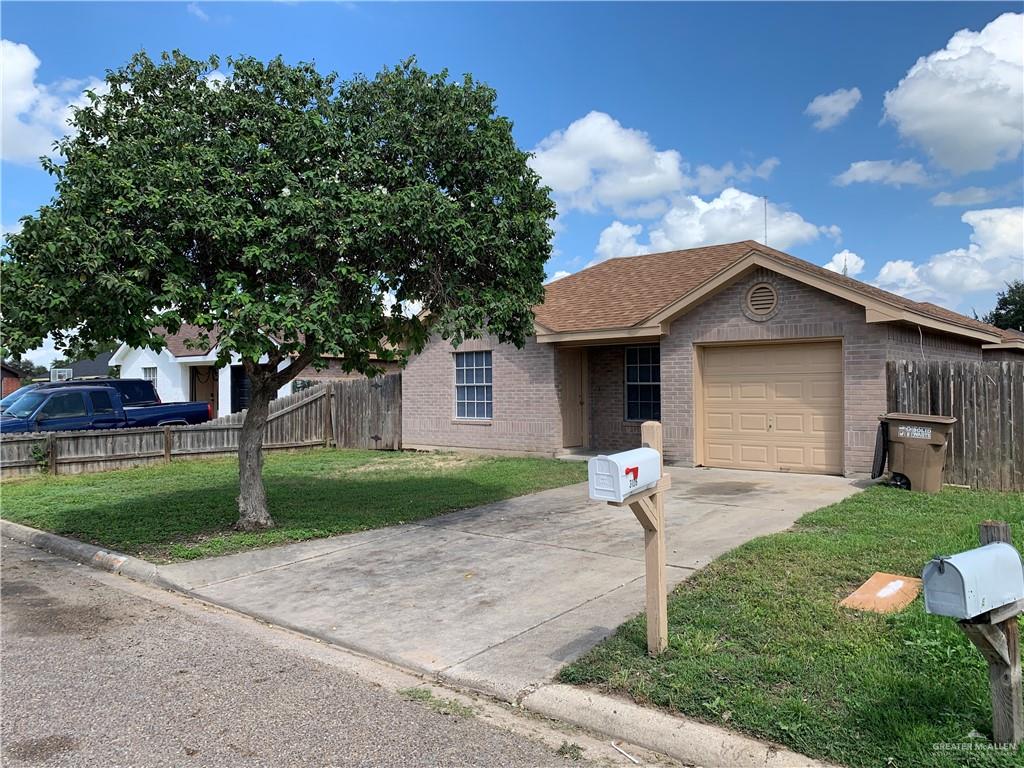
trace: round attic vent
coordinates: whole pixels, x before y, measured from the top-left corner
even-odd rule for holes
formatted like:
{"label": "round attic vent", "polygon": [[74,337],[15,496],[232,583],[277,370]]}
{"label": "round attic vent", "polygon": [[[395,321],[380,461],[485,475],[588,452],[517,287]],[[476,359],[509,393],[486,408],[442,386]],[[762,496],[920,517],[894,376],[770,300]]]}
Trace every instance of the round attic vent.
{"label": "round attic vent", "polygon": [[758,319],[765,319],[776,310],[778,302],[777,294],[773,286],[768,283],[758,283],[751,287],[746,296],[746,308],[751,315]]}

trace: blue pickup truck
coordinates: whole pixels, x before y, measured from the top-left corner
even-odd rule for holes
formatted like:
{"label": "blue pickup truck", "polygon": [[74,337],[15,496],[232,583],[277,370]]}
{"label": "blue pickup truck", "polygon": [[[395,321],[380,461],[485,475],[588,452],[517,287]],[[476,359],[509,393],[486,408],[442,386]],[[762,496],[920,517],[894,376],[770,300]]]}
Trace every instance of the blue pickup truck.
{"label": "blue pickup truck", "polygon": [[212,404],[204,402],[191,402],[147,405],[126,405],[119,389],[106,384],[100,385],[42,386],[26,393],[10,404],[0,416],[0,433],[11,433],[45,431],[60,431],[196,424],[212,419]]}

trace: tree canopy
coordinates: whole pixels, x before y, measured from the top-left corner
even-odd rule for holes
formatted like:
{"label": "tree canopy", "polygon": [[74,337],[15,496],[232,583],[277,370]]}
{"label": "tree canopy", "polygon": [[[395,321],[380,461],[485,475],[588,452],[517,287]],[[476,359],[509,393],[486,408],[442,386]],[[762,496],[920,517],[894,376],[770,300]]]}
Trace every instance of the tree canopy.
{"label": "tree canopy", "polygon": [[532,330],[532,306],[542,301],[544,264],[550,253],[552,201],[512,137],[512,122],[496,113],[494,90],[467,75],[459,80],[423,71],[412,59],[369,78],[338,79],[304,63],[265,62],[249,57],[197,60],[175,51],[155,61],[143,52],[106,76],[106,93],[90,92],[88,105],[74,111],[73,134],[58,142],[59,156],[41,161],[55,180],[56,196],[6,241],[2,261],[4,345],[15,354],[36,347],[49,332],[69,355],[78,358],[117,341],[160,349],[166,334],[189,322],[211,333],[222,365],[237,353],[253,383],[255,403],[325,355],[341,356],[347,369],[373,373],[379,359],[401,358],[420,349],[431,331],[455,342],[485,332],[520,346]]}
{"label": "tree canopy", "polygon": [[1006,290],[998,293],[996,304],[993,310],[984,316],[984,321],[992,325],[1005,329],[1024,330],[1024,280],[1017,280],[1008,284]]}

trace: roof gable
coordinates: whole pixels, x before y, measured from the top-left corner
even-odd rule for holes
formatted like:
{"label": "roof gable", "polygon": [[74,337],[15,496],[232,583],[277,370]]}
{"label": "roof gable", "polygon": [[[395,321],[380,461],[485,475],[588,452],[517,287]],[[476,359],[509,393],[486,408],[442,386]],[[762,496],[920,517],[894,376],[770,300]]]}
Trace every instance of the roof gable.
{"label": "roof gable", "polygon": [[667,330],[663,326],[755,266],[763,267],[865,307],[868,322],[906,321],[987,341],[1016,338],[1017,331],[1005,331],[933,304],[919,303],[752,241],[609,260],[548,285],[544,304],[534,309],[536,319],[545,336],[620,331],[622,335],[653,334]]}

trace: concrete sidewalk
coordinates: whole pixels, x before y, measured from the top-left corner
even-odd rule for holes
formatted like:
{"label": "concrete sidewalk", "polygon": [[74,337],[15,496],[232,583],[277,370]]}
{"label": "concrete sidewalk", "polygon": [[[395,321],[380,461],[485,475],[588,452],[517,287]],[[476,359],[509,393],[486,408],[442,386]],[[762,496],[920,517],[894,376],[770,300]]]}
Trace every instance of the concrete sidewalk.
{"label": "concrete sidewalk", "polygon": [[[551,679],[558,669],[597,643],[643,607],[643,535],[630,511],[587,501],[585,485],[575,485],[454,513],[416,524],[161,567],[160,576],[209,601],[511,701]],[[670,467],[674,485],[667,497],[669,584],[671,588],[722,553],[756,536],[785,529],[806,512],[840,500],[858,491],[866,483],[833,477]]]}

